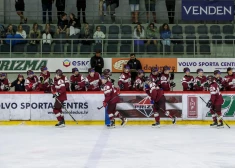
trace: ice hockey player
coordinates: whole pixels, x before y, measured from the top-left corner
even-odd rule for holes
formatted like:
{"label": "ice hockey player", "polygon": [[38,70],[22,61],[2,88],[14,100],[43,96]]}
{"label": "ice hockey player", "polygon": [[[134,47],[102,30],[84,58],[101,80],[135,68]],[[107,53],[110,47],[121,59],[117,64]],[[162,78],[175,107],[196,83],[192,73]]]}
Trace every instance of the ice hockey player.
{"label": "ice hockey player", "polygon": [[190,76],[190,69],[187,67],[183,69],[183,70],[185,74],[186,75],[182,78],[181,82],[183,87],[183,91],[193,91],[194,89],[194,78],[191,74]]}
{"label": "ice hockey player", "polygon": [[152,69],[151,67],[151,72],[149,76],[152,80],[152,82],[156,83],[157,85],[161,85],[160,84],[161,73],[159,73],[159,69],[157,67],[153,67]]}
{"label": "ice hockey player", "polygon": [[84,79],[83,75],[80,74],[78,68],[73,68],[72,71],[73,75],[70,77],[71,91],[86,91],[85,86],[85,77]]}
{"label": "ice hockey player", "polygon": [[106,76],[108,78],[108,82],[109,81],[114,85],[115,80],[113,79],[111,79],[112,74],[110,69],[104,69],[102,73],[102,75]]}
{"label": "ice hockey player", "polygon": [[122,122],[121,121],[121,126],[123,126],[127,123],[127,119],[121,116],[121,114],[116,110],[116,106],[120,101],[120,99],[118,95],[117,90],[113,87],[111,82],[107,80],[109,79],[108,78],[104,76],[101,76],[101,80],[103,85],[104,85],[103,89],[105,98],[103,102],[103,106],[106,107],[107,107],[107,111],[111,122],[109,126],[108,124],[108,127],[115,127],[115,117],[116,117],[120,118]]}
{"label": "ice hockey player", "polygon": [[89,67],[88,72],[89,73],[85,80],[85,85],[87,89],[87,91],[100,91],[100,87],[101,83],[100,75],[97,71],[96,73],[94,68],[90,68]]}
{"label": "ice hockey player", "polygon": [[[210,90],[211,97],[206,106],[209,108],[210,108],[210,113],[212,114],[213,122],[213,123],[209,125],[212,127],[224,128],[223,127],[222,111],[222,105],[224,102],[224,101],[220,92],[220,89],[218,85],[215,80],[215,78],[211,75],[207,77],[208,82],[209,86],[209,90]],[[219,124],[218,122],[219,120]]]}
{"label": "ice hockey player", "polygon": [[214,73],[215,80],[218,85],[220,89],[220,91],[224,91],[224,87],[223,84],[224,86],[224,81],[222,77],[221,76],[221,72],[219,70],[215,70]]}
{"label": "ice hockey player", "polygon": [[39,87],[40,91],[49,92],[51,91],[50,83],[49,79],[50,81],[50,72],[49,72],[47,67],[46,66],[42,66],[41,68],[41,72],[39,78]]}
{"label": "ice hockey player", "polygon": [[169,90],[177,85],[172,81],[174,79],[174,75],[172,72],[169,76],[170,68],[171,67],[165,66],[163,68],[163,73],[161,74],[160,83],[161,88],[165,91],[171,91]]}
{"label": "ice hockey player", "polygon": [[204,76],[204,74],[203,69],[197,69],[197,71],[196,71],[198,75],[195,79],[194,82],[194,90],[197,91],[207,91],[208,89],[208,85],[206,76]]}
{"label": "ice hockey player", "polygon": [[155,123],[151,125],[154,127],[160,127],[160,117],[159,113],[164,113],[164,114],[172,119],[172,123],[175,124],[176,122],[176,118],[175,116],[171,116],[169,111],[166,111],[166,106],[165,108],[166,101],[163,90],[156,85],[152,80],[151,78],[147,78],[146,81],[145,90],[147,94],[148,94],[151,99],[151,104],[153,104],[153,109],[154,113]]}
{"label": "ice hockey player", "polygon": [[25,90],[28,91],[39,91],[38,80],[38,78],[35,74],[34,76],[34,72],[32,70],[28,70],[27,72],[27,76],[28,76],[25,81]]}
{"label": "ice hockey player", "polygon": [[225,90],[228,91],[235,91],[235,73],[234,75],[233,70],[230,66],[228,69],[227,67],[227,74],[224,79]]}
{"label": "ice hockey player", "polygon": [[7,73],[0,73],[0,91],[9,91],[10,89],[10,85],[11,83],[7,77]]}
{"label": "ice hockey player", "polygon": [[133,86],[133,90],[139,91],[143,91],[144,87],[145,78],[144,73],[144,71],[142,70],[138,70],[137,72],[137,76],[134,82]]}
{"label": "ice hockey player", "polygon": [[[63,73],[61,70],[62,74],[61,79],[65,81],[66,92],[67,90],[69,93],[70,89],[70,86],[69,81],[67,77],[68,76],[63,75]],[[54,77],[54,81],[58,80],[56,79],[58,78]],[[59,68],[58,70],[60,70]]]}
{"label": "ice hockey player", "polygon": [[122,72],[119,78],[118,85],[121,91],[131,91],[132,88],[131,83],[131,78],[130,69],[129,65],[124,65],[123,68],[123,74]]}
{"label": "ice hockey player", "polygon": [[53,111],[58,121],[58,123],[54,126],[59,127],[64,127],[65,125],[64,115],[62,113],[62,108],[63,102],[67,100],[66,88],[65,84],[65,80],[63,79],[62,78],[63,74],[61,70],[59,69],[57,70],[56,71],[56,77],[55,75],[56,80],[54,80],[54,84],[52,88],[53,94],[53,98],[55,98],[55,102],[54,104]]}

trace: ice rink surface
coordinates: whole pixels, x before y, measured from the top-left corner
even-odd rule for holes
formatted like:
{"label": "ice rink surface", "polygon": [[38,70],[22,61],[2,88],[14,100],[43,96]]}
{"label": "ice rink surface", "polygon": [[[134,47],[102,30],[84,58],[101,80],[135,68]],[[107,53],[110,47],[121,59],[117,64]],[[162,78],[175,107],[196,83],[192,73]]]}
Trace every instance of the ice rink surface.
{"label": "ice rink surface", "polygon": [[206,126],[163,126],[159,129],[146,126],[127,126],[123,128],[119,127],[111,130],[101,126],[69,126],[61,129],[48,126],[25,126],[0,126],[0,168],[235,168],[235,127],[221,129],[209,128]]}

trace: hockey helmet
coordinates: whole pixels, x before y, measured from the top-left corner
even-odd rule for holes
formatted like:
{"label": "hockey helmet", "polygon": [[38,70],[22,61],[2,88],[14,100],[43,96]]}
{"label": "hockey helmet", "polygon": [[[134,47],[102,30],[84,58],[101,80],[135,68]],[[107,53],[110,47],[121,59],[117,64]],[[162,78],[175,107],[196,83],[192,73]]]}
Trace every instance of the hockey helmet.
{"label": "hockey helmet", "polygon": [[64,75],[63,74],[62,70],[58,69],[56,71],[56,75],[60,76]]}
{"label": "hockey helmet", "polygon": [[34,72],[32,70],[28,70],[27,73],[28,77],[30,75],[34,75]]}
{"label": "hockey helmet", "polygon": [[126,64],[122,67],[125,69],[130,69],[130,66]]}
{"label": "hockey helmet", "polygon": [[46,66],[42,66],[41,68],[41,72],[42,71],[48,70]]}
{"label": "hockey helmet", "polygon": [[218,70],[215,70],[214,73],[214,75],[220,74],[222,73]]}
{"label": "hockey helmet", "polygon": [[103,75],[107,76],[111,76],[112,74],[111,75],[111,70],[109,69],[104,69],[103,71]]}
{"label": "hockey helmet", "polygon": [[79,72],[78,68],[72,68],[72,73]]}
{"label": "hockey helmet", "polygon": [[189,72],[190,72],[190,69],[187,67],[186,67],[183,69],[184,73]]}
{"label": "hockey helmet", "polygon": [[144,71],[141,69],[140,69],[137,71],[138,75],[143,74],[144,74]]}
{"label": "hockey helmet", "polygon": [[203,72],[203,69],[199,68],[199,70],[198,68],[196,72],[198,72],[196,73]]}
{"label": "hockey helmet", "polygon": [[2,73],[1,72],[0,77],[7,77],[7,73]]}
{"label": "hockey helmet", "polygon": [[166,65],[166,66],[163,67],[163,71],[171,70],[170,69],[170,67]]}
{"label": "hockey helmet", "polygon": [[93,68],[89,68],[88,70],[88,74],[89,73],[95,72],[95,69]]}
{"label": "hockey helmet", "polygon": [[211,84],[213,81],[214,83],[215,78],[213,77],[215,76],[209,75],[207,78],[208,83]]}
{"label": "hockey helmet", "polygon": [[153,67],[152,69],[151,67],[151,72],[158,72],[158,67]]}
{"label": "hockey helmet", "polygon": [[152,78],[150,77],[146,77],[145,80],[145,82],[151,82],[152,80]]}

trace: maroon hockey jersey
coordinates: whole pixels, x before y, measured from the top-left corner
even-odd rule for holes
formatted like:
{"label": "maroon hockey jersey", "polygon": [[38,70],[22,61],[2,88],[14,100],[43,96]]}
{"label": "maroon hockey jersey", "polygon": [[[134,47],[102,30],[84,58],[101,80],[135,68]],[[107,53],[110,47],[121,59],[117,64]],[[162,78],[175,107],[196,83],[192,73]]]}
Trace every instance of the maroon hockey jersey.
{"label": "maroon hockey jersey", "polygon": [[[70,91],[70,87],[68,78],[67,77],[67,76],[62,75],[60,79],[62,79],[65,83],[66,91]],[[57,81],[57,79],[58,78],[54,77],[54,81]]]}
{"label": "maroon hockey jersey", "polygon": [[157,83],[155,84],[160,85],[160,84],[161,80],[160,82],[161,76],[161,74],[155,75],[152,74],[152,72],[149,76],[152,80],[152,82]]}
{"label": "maroon hockey jersey", "polygon": [[84,75],[78,74],[78,76],[73,75],[70,77],[71,89],[73,91],[86,91],[85,86],[85,78],[82,76]]}
{"label": "maroon hockey jersey", "polygon": [[223,84],[224,84],[225,88],[225,90],[230,91],[235,91],[235,74],[233,73],[234,74],[225,76]]}
{"label": "maroon hockey jersey", "polygon": [[[39,78],[39,82],[38,80],[39,84],[39,87],[40,91],[50,91],[51,90],[50,87],[49,80],[50,76],[50,72],[48,70],[46,74],[45,74],[41,72]],[[40,78],[44,79],[41,81]]]}
{"label": "maroon hockey jersey", "polygon": [[223,98],[220,92],[220,89],[217,83],[215,82],[214,82],[210,84],[209,87],[210,92],[211,96],[210,101],[211,99],[212,105],[222,105],[224,102]]}
{"label": "maroon hockey jersey", "polygon": [[89,85],[87,89],[89,91],[100,91],[101,80],[100,79],[100,74],[96,72],[95,71],[94,77],[92,77],[89,75],[87,76],[86,81],[88,84],[89,82]]}
{"label": "maroon hockey jersey", "polygon": [[131,89],[131,74],[129,73],[122,73],[119,78],[118,85],[120,86],[122,83],[124,87],[123,90],[121,87],[120,90],[125,91],[130,91]]}
{"label": "maroon hockey jersey", "polygon": [[135,79],[133,86],[133,90],[139,91],[143,91],[144,85],[144,79],[139,77],[136,77],[136,81]]}
{"label": "maroon hockey jersey", "polygon": [[104,102],[108,103],[109,104],[119,103],[120,102],[120,98],[119,98],[117,90],[113,87],[111,82],[107,81],[102,90],[104,91],[104,95],[105,97]]}
{"label": "maroon hockey jersey", "polygon": [[54,81],[54,89],[55,89],[54,91],[59,93],[59,97],[58,95],[57,99],[62,102],[66,100],[67,100],[67,96],[66,91],[65,81],[61,78]]}
{"label": "maroon hockey jersey", "polygon": [[186,75],[182,78],[181,82],[183,87],[183,91],[188,91],[193,90],[193,86],[191,89],[190,85],[194,86],[194,77],[190,75],[188,75],[190,76]]}
{"label": "maroon hockey jersey", "polygon": [[4,78],[6,79],[0,80],[0,91],[7,91],[10,89],[7,89],[10,83],[9,79],[8,78]]}
{"label": "maroon hockey jersey", "polygon": [[160,84],[161,88],[165,91],[170,91],[170,79],[169,74],[166,74],[162,73],[161,76],[160,80]]}
{"label": "maroon hockey jersey", "polygon": [[160,99],[164,94],[163,90],[159,88],[156,84],[152,82],[151,84],[150,82],[149,89],[146,90],[146,92],[151,98],[151,100],[155,101],[153,102],[158,102]]}
{"label": "maroon hockey jersey", "polygon": [[35,74],[32,78],[28,77],[27,79],[26,77],[25,84],[25,90],[28,91],[39,91],[40,90],[38,84],[38,78]]}
{"label": "maroon hockey jersey", "polygon": [[[207,79],[206,76],[202,76],[202,77],[197,76],[194,81],[194,85],[195,91],[207,91],[207,87],[206,89],[205,85],[207,83]],[[198,86],[198,84],[199,82],[201,86]]]}

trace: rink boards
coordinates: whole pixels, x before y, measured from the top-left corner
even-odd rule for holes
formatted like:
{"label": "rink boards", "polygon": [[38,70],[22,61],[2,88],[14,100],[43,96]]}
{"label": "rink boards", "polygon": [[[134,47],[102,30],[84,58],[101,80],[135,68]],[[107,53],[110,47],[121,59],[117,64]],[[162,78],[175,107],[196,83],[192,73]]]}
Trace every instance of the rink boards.
{"label": "rink boards", "polygon": [[[31,125],[50,125],[55,123],[56,119],[52,109],[53,108],[54,100],[51,94],[37,93],[26,93],[2,92],[0,95],[0,124],[3,125],[26,124]],[[200,98],[201,97],[207,102],[210,98],[209,93],[205,92],[182,92],[170,92],[165,94],[167,102],[166,105],[166,109],[173,115],[177,116],[178,120],[177,124],[208,124],[211,120],[211,116],[206,105]],[[66,101],[65,106],[77,121],[78,120],[80,125],[103,125],[105,118],[105,109],[98,110],[97,107],[101,106],[104,99],[104,96],[102,92],[80,92],[78,93],[68,93],[68,101]],[[153,110],[148,96],[142,92],[122,92],[120,95],[120,102],[117,106],[118,111],[129,120],[128,124],[141,125],[149,124],[153,122]],[[235,102],[234,97],[235,93],[231,92],[224,92],[222,94],[225,101],[222,107],[223,118],[231,124],[235,124],[235,120],[234,116],[235,110]],[[171,124],[170,120],[162,114],[160,113],[162,124]],[[75,124],[67,113],[63,110],[67,124]]]}

